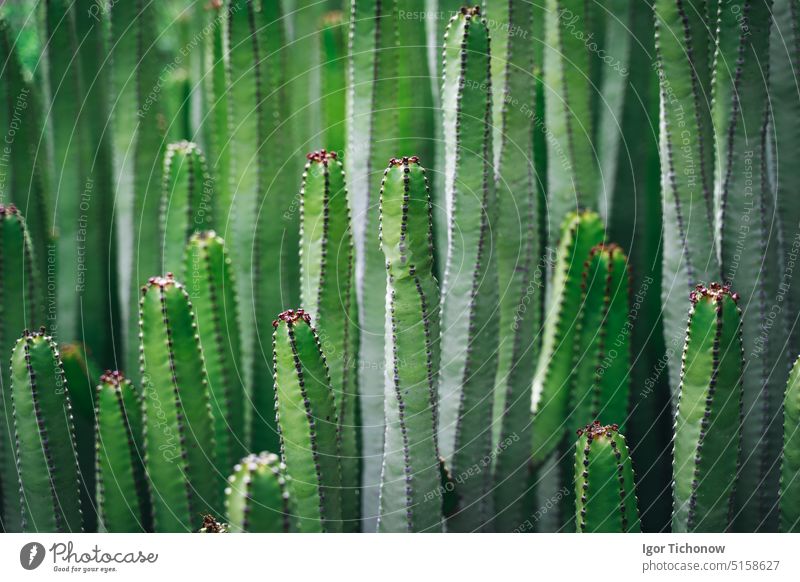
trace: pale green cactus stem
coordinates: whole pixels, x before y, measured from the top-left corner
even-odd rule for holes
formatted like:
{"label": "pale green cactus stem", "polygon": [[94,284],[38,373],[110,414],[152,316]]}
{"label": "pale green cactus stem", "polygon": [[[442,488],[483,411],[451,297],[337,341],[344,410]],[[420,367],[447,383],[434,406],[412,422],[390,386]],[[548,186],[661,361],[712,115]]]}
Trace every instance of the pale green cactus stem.
{"label": "pale green cactus stem", "polygon": [[378,531],[385,532],[441,531],[443,496],[453,490],[442,484],[440,470],[445,473],[444,462],[440,461],[437,443],[437,374],[439,367],[439,290],[433,271],[433,243],[431,203],[426,175],[416,156],[391,160],[382,182],[380,212],[380,236],[387,272],[385,407],[386,436],[384,446]]}
{"label": "pale green cactus stem", "polygon": [[180,272],[182,266],[187,243],[192,234],[212,229],[213,223],[214,184],[207,167],[205,156],[196,144],[186,141],[181,141],[167,146],[163,164],[163,184],[161,206],[162,267],[164,272]]}
{"label": "pale green cactus stem", "polygon": [[298,530],[302,532],[341,532],[343,528],[342,517],[342,476],[339,425],[326,362],[317,333],[310,323],[310,316],[301,309],[282,312],[274,323],[275,410],[280,439],[281,455],[291,480],[288,488],[296,513]]}
{"label": "pale green cactus stem", "polygon": [[780,528],[782,532],[800,532],[800,357],[793,366],[786,389],[784,400],[783,447],[782,456],[780,490]]}
{"label": "pale green cactus stem", "polygon": [[674,499],[672,527],[674,532],[723,532],[730,528],[733,516],[735,490],[741,444],[743,359],[741,312],[737,304],[738,296],[728,288],[713,283],[707,287],[699,285],[691,297],[691,308],[682,360],[681,381],[674,431],[673,495]]}
{"label": "pale green cactus stem", "polygon": [[221,488],[218,482],[226,478],[215,470],[214,428],[208,393],[208,380],[193,307],[183,286],[169,273],[164,277],[152,277],[143,289],[140,304],[140,359],[143,382],[143,405],[145,465],[153,507],[153,527],[156,532],[182,532],[197,530],[202,514],[221,509]]}
{"label": "pale green cactus stem", "polygon": [[97,422],[95,431],[97,500],[99,531],[127,533],[149,531],[151,507],[145,477],[143,459],[144,452],[143,443],[142,404],[140,395],[130,381],[117,371],[108,371],[100,377],[96,397],[96,414]]}
{"label": "pale green cactus stem", "polygon": [[574,492],[576,497],[575,512],[576,529],[578,533],[592,533],[596,532],[617,533],[640,532],[641,528],[635,490],[634,475],[631,459],[624,436],[619,431],[618,424],[603,425],[597,420],[583,428],[579,429],[575,455],[575,479]]}
{"label": "pale green cactus stem", "polygon": [[83,531],[80,498],[80,480],[74,427],[68,388],[58,350],[51,337],[42,329],[38,332],[25,331],[14,348],[11,359],[11,413],[15,432],[16,454],[21,510],[21,528],[23,532],[64,533]]}
{"label": "pale green cactus stem", "polygon": [[[203,231],[192,235],[186,247],[183,270],[186,289],[193,305],[209,383],[209,394],[214,422],[216,469],[220,475],[226,475],[234,464],[245,454],[247,447],[245,412],[247,397],[240,373],[241,359],[240,336],[238,322],[239,316],[233,269],[224,241],[213,231]],[[224,482],[220,480],[220,487],[224,488]]]}
{"label": "pale green cactus stem", "polygon": [[496,227],[497,203],[491,166],[492,148],[490,53],[489,30],[477,7],[463,9],[452,18],[446,34],[444,56],[443,109],[447,152],[446,177],[447,210],[450,223],[448,256],[442,289],[441,336],[442,352],[439,391],[441,418],[439,437],[442,453],[456,476],[483,462],[483,470],[458,484],[459,511],[448,519],[448,529],[455,531],[474,531],[485,527],[491,515],[491,463],[482,461],[493,456],[492,431],[485,420],[492,417],[493,391],[497,367],[499,326],[497,312],[498,299],[497,258],[492,232]]}
{"label": "pale green cactus stem", "polygon": [[226,512],[229,530],[235,532],[279,533],[296,530],[288,488],[289,478],[286,474],[286,469],[276,454],[263,452],[258,455],[250,454],[234,466],[233,473],[229,478],[226,490]]}

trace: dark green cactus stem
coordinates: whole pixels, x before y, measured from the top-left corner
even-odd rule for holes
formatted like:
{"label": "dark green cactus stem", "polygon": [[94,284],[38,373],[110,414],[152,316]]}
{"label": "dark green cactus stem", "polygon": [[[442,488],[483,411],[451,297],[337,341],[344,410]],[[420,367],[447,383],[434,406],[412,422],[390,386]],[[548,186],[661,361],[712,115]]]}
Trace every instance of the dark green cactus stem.
{"label": "dark green cactus stem", "polygon": [[795,363],[790,374],[784,398],[783,447],[781,470],[780,497],[780,528],[782,532],[800,532],[800,357]]}
{"label": "dark green cactus stem", "polygon": [[630,333],[631,329],[629,293],[630,275],[626,256],[618,246],[612,244],[593,247],[585,263],[581,288],[580,313],[574,348],[570,427],[576,426],[582,418],[595,418],[604,424],[619,418],[619,428],[624,431],[629,408],[631,352]]}
{"label": "dark green cactus stem", "polygon": [[71,405],[62,365],[56,345],[43,328],[38,332],[25,332],[14,348],[11,360],[11,378],[12,390],[11,409],[15,431],[17,464],[21,505],[21,524],[23,532],[82,532],[79,472]]}
{"label": "dark green cactus stem", "polygon": [[346,56],[347,50],[346,35],[347,31],[341,11],[333,11],[323,17],[321,28],[321,44],[322,56],[321,83],[323,104],[322,109],[323,117],[322,121],[323,145],[328,150],[338,152],[344,152],[346,143],[346,83],[347,79],[346,68]]}
{"label": "dark green cactus stem", "polygon": [[245,412],[247,398],[240,372],[241,356],[237,301],[233,269],[223,241],[213,230],[193,234],[187,245],[183,272],[186,283],[186,290],[192,302],[197,323],[197,331],[200,337],[209,384],[209,394],[214,422],[216,468],[219,475],[225,475],[236,462],[245,454],[247,447]]}
{"label": "dark green cactus stem", "polygon": [[229,477],[226,492],[226,512],[229,530],[237,532],[277,533],[295,530],[288,488],[288,479],[284,466],[277,455],[264,452],[258,455],[250,454],[234,466],[234,473]]}
{"label": "dark green cactus stem", "polygon": [[301,294],[303,306],[314,320],[326,357],[340,425],[342,474],[342,510],[345,531],[358,531],[360,518],[361,459],[358,420],[358,371],[355,365],[358,343],[357,307],[355,293],[355,267],[351,225],[344,169],[336,153],[322,150],[308,155],[301,192]]}
{"label": "dark green cactus stem", "polygon": [[[38,281],[35,274],[34,259],[31,242],[23,218],[14,206],[0,204],[0,353],[7,357],[14,347],[21,329],[31,328],[40,321],[38,293]],[[16,465],[16,448],[12,416],[12,394],[11,371],[6,361],[0,360],[0,431],[0,490],[2,494],[2,519],[4,532],[20,532],[22,527],[18,477]]]}
{"label": "dark green cactus stem", "polygon": [[143,457],[144,453],[141,397],[130,381],[117,371],[107,371],[99,380],[96,397],[96,413],[97,421],[95,434],[96,458],[97,507],[99,522],[99,531],[126,533],[147,531],[151,512],[144,472]]}
{"label": "dark green cactus stem", "polygon": [[731,524],[741,434],[743,355],[741,332],[741,312],[737,304],[738,296],[725,287],[713,283],[708,287],[699,285],[690,298],[692,303],[682,360],[681,381],[674,432],[673,496],[674,500],[672,525],[675,532],[724,532]]}
{"label": "dark green cactus stem", "polygon": [[177,143],[169,144],[164,158],[163,175],[163,186],[161,204],[161,235],[163,243],[162,260],[163,271],[178,272],[184,263],[184,255],[187,242],[193,233],[212,229],[214,186],[203,154],[197,145],[191,142],[182,141]]}
{"label": "dark green cactus stem", "polygon": [[[499,323],[497,315],[498,291],[496,252],[493,243],[497,206],[491,163],[492,154],[490,52],[489,32],[478,7],[463,9],[452,18],[446,34],[444,60],[443,106],[447,155],[446,164],[447,210],[450,223],[448,258],[442,289],[442,364],[438,389],[441,409],[440,445],[454,475],[458,476],[493,454],[492,432],[485,419],[492,417],[493,393],[497,364]],[[458,484],[459,511],[448,520],[448,529],[455,531],[472,531],[483,528],[491,513],[491,466],[485,466],[481,472]]]}
{"label": "dark green cactus stem", "polygon": [[592,533],[597,532],[616,533],[641,532],[634,482],[634,473],[626,441],[616,424],[603,426],[598,420],[578,431],[575,459],[575,517],[578,533]]}
{"label": "dark green cactus stem", "polygon": [[598,215],[590,210],[578,213],[569,213],[563,225],[552,280],[550,306],[546,314],[542,345],[537,370],[533,383],[532,461],[539,465],[553,452],[566,434],[574,359],[574,350],[580,313],[582,270],[592,248],[604,241],[604,227]]}
{"label": "dark green cactus stem", "polygon": [[319,339],[311,324],[309,315],[302,310],[290,310],[280,314],[274,323],[274,360],[276,395],[275,407],[280,439],[281,455],[291,480],[288,487],[298,521],[298,529],[302,532],[342,532],[342,506],[340,440],[334,397],[331,389],[327,366]]}
{"label": "dark green cactus stem", "polygon": [[198,528],[201,514],[221,509],[219,480],[226,478],[215,471],[214,425],[209,402],[208,381],[193,308],[184,287],[168,274],[164,277],[152,277],[143,289],[140,304],[140,359],[143,382],[145,463],[153,506],[153,524],[155,532],[174,532],[193,531]]}
{"label": "dark green cactus stem", "polygon": [[378,530],[384,532],[442,531],[442,495],[446,491],[440,484],[440,462],[437,444],[437,371],[439,367],[439,288],[433,272],[432,210],[425,171],[415,156],[392,160],[384,175],[380,201],[380,238],[387,271],[387,290],[385,414],[386,434],[384,446]]}

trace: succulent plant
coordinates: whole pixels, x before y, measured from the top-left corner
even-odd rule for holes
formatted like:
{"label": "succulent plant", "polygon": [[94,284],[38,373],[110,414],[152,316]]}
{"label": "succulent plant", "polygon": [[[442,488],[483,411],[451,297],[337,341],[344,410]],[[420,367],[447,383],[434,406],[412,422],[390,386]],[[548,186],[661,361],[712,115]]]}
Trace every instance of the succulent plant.
{"label": "succulent plant", "polygon": [[95,432],[97,508],[100,531],[126,533],[150,530],[151,510],[143,463],[144,450],[141,396],[131,382],[118,371],[106,371],[99,379],[96,397],[96,428]]}
{"label": "succulent plant", "polygon": [[58,349],[43,327],[39,332],[25,331],[14,347],[11,359],[11,417],[13,421],[16,446],[16,456],[21,512],[21,531],[26,532],[82,532],[82,520],[80,498],[80,480],[74,426],[69,394]]}
{"label": "succulent plant", "polygon": [[611,533],[641,532],[635,489],[634,474],[631,459],[625,439],[616,424],[602,425],[600,421],[596,421],[579,430],[575,456],[575,517],[578,533],[606,532]]}
{"label": "succulent plant", "polygon": [[278,456],[272,453],[264,452],[258,455],[250,454],[234,466],[234,473],[229,477],[226,492],[226,512],[229,531],[269,533],[291,532],[295,529],[285,469]]}
{"label": "succulent plant", "polygon": [[140,358],[143,383],[143,413],[145,464],[153,510],[153,527],[156,532],[195,531],[200,516],[221,507],[219,481],[225,478],[216,471],[213,415],[210,406],[208,380],[193,307],[183,286],[169,273],[163,277],[152,277],[143,289],[140,304],[141,346]]}
{"label": "succulent plant", "polygon": [[326,362],[317,333],[310,323],[310,316],[301,309],[282,312],[274,323],[275,410],[280,439],[281,456],[291,480],[287,488],[294,503],[298,530],[302,532],[342,532],[342,472],[340,455],[341,441],[335,403]]}
{"label": "succulent plant", "polygon": [[347,58],[346,25],[341,10],[329,12],[323,16],[321,24],[321,90],[323,98],[322,109],[322,130],[324,135],[323,146],[328,150],[334,152],[344,152],[346,147],[346,112],[347,90],[346,83],[347,79],[346,70]]}
{"label": "succulent plant", "polygon": [[439,452],[437,442],[437,373],[439,366],[439,288],[433,272],[433,240],[431,205],[426,175],[416,156],[391,160],[383,178],[380,201],[380,235],[387,271],[387,315],[385,338],[387,363],[385,377],[385,432],[378,530],[385,532],[442,531],[442,497]]}
{"label": "succulent plant", "polygon": [[800,357],[793,366],[789,379],[784,398],[784,418],[783,429],[784,433],[782,453],[780,493],[780,528],[782,532],[797,532],[800,528]]}
{"label": "succulent plant", "polygon": [[725,532],[731,525],[741,442],[743,354],[741,312],[737,304],[738,296],[726,286],[712,284],[707,287],[699,285],[690,297],[692,303],[682,359],[681,381],[674,430],[673,532]]}

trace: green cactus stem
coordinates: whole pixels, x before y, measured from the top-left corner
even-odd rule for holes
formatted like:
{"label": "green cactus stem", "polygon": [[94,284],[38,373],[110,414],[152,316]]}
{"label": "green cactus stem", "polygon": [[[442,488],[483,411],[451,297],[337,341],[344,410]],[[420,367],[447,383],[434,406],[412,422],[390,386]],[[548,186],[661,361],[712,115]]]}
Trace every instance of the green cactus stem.
{"label": "green cactus stem", "polygon": [[346,141],[346,98],[347,94],[346,83],[347,79],[346,68],[347,49],[346,36],[347,31],[341,11],[332,11],[323,16],[321,27],[321,46],[322,54],[321,58],[322,66],[321,72],[322,106],[322,130],[324,134],[323,143],[325,148],[331,151],[340,152],[345,151]]}
{"label": "green cactus stem", "polygon": [[385,412],[386,435],[384,445],[378,530],[384,532],[442,531],[442,494],[439,453],[437,445],[437,371],[439,367],[439,288],[433,272],[432,210],[426,175],[416,156],[391,160],[383,179],[380,202],[380,238],[386,266],[387,289]]}
{"label": "green cactus stem", "polygon": [[323,150],[308,154],[301,192],[301,296],[304,307],[314,320],[326,357],[340,425],[342,468],[342,495],[344,527],[346,531],[358,531],[361,512],[360,507],[361,466],[360,437],[358,423],[358,371],[355,365],[358,343],[357,307],[355,293],[355,272],[353,244],[344,168],[336,153]]}
{"label": "green cactus stem", "polygon": [[117,371],[106,371],[99,380],[96,397],[96,415],[97,421],[95,435],[96,459],[97,506],[99,522],[99,531],[126,533],[148,531],[151,511],[145,479],[143,460],[142,409],[140,396],[130,381]]}
{"label": "green cactus stem", "polygon": [[179,272],[184,262],[184,255],[187,242],[193,233],[212,229],[214,186],[203,153],[196,144],[186,141],[176,143],[168,144],[164,159],[163,174],[163,186],[161,204],[161,234],[163,243],[162,260],[164,271]]}
{"label": "green cactus stem", "polygon": [[[0,205],[0,352],[5,358],[14,348],[20,330],[33,327],[40,319],[38,288],[38,280],[35,273],[33,250],[24,220],[14,205]],[[13,424],[11,420],[12,406],[12,393],[11,370],[5,362],[0,366],[0,491],[2,495],[2,519],[4,532],[20,532],[22,527],[21,519],[22,513],[20,502]]]}
{"label": "green cactus stem", "polygon": [[299,532],[342,532],[342,506],[340,440],[334,397],[331,389],[326,361],[316,332],[310,323],[310,316],[301,309],[282,312],[274,323],[274,360],[276,395],[275,407],[280,439],[281,455],[290,479],[288,492],[294,501]]}
{"label": "green cactus stem", "polygon": [[626,441],[616,424],[604,426],[597,420],[578,431],[575,459],[575,517],[578,533],[590,533],[597,532],[618,533],[641,532],[640,523],[634,484],[634,473]]}
{"label": "green cactus stem", "polygon": [[226,513],[230,531],[241,532],[276,533],[293,531],[294,527],[288,485],[289,478],[285,475],[285,467],[276,454],[264,452],[258,455],[250,454],[234,466],[234,473],[229,477],[226,492]]}
{"label": "green cactus stem", "polygon": [[674,432],[673,532],[725,532],[731,524],[741,433],[743,354],[741,332],[741,312],[737,304],[738,296],[727,287],[712,283],[707,287],[699,285],[691,296],[691,307],[682,360],[681,381]]}
{"label": "green cactus stem", "polygon": [[214,425],[209,401],[208,380],[193,307],[183,286],[169,273],[164,277],[152,277],[143,289],[140,304],[140,356],[144,403],[143,410],[145,464],[153,506],[153,524],[155,532],[183,532],[197,529],[201,514],[221,508],[219,480],[226,478],[215,471]]}
{"label": "green cactus stem", "polygon": [[546,314],[542,343],[537,370],[533,383],[532,461],[540,465],[556,448],[566,434],[577,329],[580,316],[581,284],[583,268],[592,248],[604,241],[604,226],[598,215],[591,211],[568,214],[561,231],[561,238],[557,253],[557,261],[553,272],[550,305]]}
{"label": "green cactus stem", "polygon": [[784,400],[784,419],[783,428],[784,434],[780,489],[780,528],[782,532],[800,532],[800,357],[793,366],[786,389]]}
{"label": "green cactus stem", "polygon": [[[498,300],[497,261],[492,232],[496,225],[497,204],[491,166],[492,155],[490,53],[489,30],[477,7],[463,9],[452,18],[446,34],[444,57],[443,107],[447,155],[446,166],[447,208],[450,224],[448,258],[442,287],[441,336],[442,361],[439,390],[441,412],[440,447],[454,474],[458,476],[492,454],[492,432],[485,419],[492,417],[493,391],[497,366],[499,324],[496,311]],[[484,527],[491,513],[491,466],[458,484],[459,511],[448,520],[448,529],[455,531],[473,531]]]}
{"label": "green cactus stem", "polygon": [[614,419],[619,419],[619,428],[624,431],[629,408],[631,351],[629,309],[630,274],[626,257],[621,248],[614,244],[594,246],[585,263],[582,282],[581,310],[574,348],[574,368],[570,411],[573,419],[568,425],[575,426],[579,418],[597,418],[602,424]]}
{"label": "green cactus stem", "polygon": [[16,453],[21,509],[21,526],[23,532],[82,532],[79,471],[70,398],[61,360],[56,345],[43,328],[38,332],[25,331],[14,348],[11,359],[11,412],[15,429]]}
{"label": "green cactus stem", "polygon": [[214,422],[214,431],[216,466],[218,474],[225,475],[230,469],[246,452],[247,444],[245,417],[246,393],[240,374],[241,356],[237,299],[232,265],[223,240],[214,231],[204,231],[193,234],[187,244],[183,271],[186,284],[186,290],[193,305],[209,383],[209,394]]}

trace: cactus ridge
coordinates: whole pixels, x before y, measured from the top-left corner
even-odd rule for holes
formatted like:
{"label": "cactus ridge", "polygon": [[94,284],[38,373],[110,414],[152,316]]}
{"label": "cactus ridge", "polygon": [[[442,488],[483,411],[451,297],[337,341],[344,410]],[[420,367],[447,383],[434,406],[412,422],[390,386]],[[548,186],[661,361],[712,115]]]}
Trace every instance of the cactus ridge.
{"label": "cactus ridge", "polygon": [[800,531],[800,357],[793,366],[787,385],[784,399],[783,450],[780,487],[780,524],[782,532],[795,532]]}
{"label": "cactus ridge", "polygon": [[[12,376],[11,408],[15,433],[17,472],[19,477],[22,531],[48,531],[67,532],[82,531],[82,517],[80,501],[80,471],[78,463],[72,409],[62,363],[55,343],[43,327],[35,332],[25,330],[15,346],[11,360]],[[49,497],[52,504],[49,511],[40,501]]]}
{"label": "cactus ridge", "polygon": [[231,529],[247,532],[291,532],[294,528],[291,503],[287,483],[286,469],[276,454],[263,452],[257,455],[250,454],[235,465],[233,474],[229,477],[226,492],[226,513]]}

